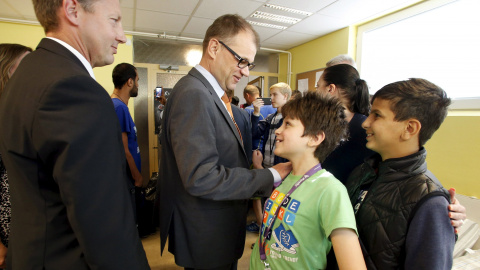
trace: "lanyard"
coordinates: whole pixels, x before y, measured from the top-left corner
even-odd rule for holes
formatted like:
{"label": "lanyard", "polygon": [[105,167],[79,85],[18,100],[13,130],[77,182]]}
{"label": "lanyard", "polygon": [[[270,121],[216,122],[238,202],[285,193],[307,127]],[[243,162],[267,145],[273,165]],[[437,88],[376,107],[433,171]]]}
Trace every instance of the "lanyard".
{"label": "lanyard", "polygon": [[[268,268],[268,263],[266,263],[265,245],[266,243],[267,237],[270,233],[273,226],[280,210],[283,204],[298,187],[306,180],[311,176],[322,169],[320,163],[311,168],[306,174],[305,173],[302,177],[302,178],[295,183],[290,190],[285,196],[272,218],[270,224],[266,227],[262,238],[261,234],[259,238],[260,241],[259,246],[260,258],[264,263],[266,267],[267,270]],[[264,206],[264,213],[265,211],[266,210]]]}

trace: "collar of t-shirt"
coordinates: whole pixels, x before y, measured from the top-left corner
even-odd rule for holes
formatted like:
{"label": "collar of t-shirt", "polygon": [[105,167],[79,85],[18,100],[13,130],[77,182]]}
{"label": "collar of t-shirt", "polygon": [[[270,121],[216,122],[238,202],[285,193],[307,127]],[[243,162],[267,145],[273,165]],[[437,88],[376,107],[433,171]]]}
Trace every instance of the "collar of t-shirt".
{"label": "collar of t-shirt", "polygon": [[93,74],[93,69],[91,65],[84,56],[71,46],[65,42],[59,39],[51,37],[47,37],[47,38],[57,42],[66,48],[76,56],[81,62],[85,67],[92,78],[95,79],[94,72]]}
{"label": "collar of t-shirt", "polygon": [[223,106],[224,104],[225,109],[227,109],[225,104],[222,99],[221,99],[225,92],[220,86],[217,81],[211,73],[202,66],[198,64],[195,67],[204,77],[210,84],[213,88],[215,92],[222,101]]}

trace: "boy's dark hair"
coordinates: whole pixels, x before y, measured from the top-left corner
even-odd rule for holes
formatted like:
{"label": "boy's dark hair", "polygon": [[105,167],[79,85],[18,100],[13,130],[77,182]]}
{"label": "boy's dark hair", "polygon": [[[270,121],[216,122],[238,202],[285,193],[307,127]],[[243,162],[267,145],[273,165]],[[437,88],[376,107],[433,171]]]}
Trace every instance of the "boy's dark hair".
{"label": "boy's dark hair", "polygon": [[135,80],[137,75],[136,68],[132,65],[128,63],[122,63],[117,65],[114,69],[112,73],[112,77],[114,85],[116,89],[120,89],[126,84],[129,79],[131,79]]}
{"label": "boy's dark hair", "polygon": [[372,103],[377,98],[390,101],[390,108],[395,115],[395,121],[402,121],[413,118],[421,122],[421,128],[419,134],[419,145],[422,146],[429,140],[442,123],[447,115],[448,107],[452,102],[447,96],[446,92],[441,88],[425,79],[416,78],[412,78],[408,80],[395,82],[383,87],[372,96]]}
{"label": "boy's dark hair", "polygon": [[344,108],[338,99],[322,93],[311,91],[304,96],[290,101],[285,104],[282,109],[282,114],[284,118],[299,119],[305,128],[303,136],[315,136],[324,131],[325,139],[316,149],[314,153],[315,157],[321,162],[336,148],[340,141],[347,138],[348,134],[348,124],[345,113]]}

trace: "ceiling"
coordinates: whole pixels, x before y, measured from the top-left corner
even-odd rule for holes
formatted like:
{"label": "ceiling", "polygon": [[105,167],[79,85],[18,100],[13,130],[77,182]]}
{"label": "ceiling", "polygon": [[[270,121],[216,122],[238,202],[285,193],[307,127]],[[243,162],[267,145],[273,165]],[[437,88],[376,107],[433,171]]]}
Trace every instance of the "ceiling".
{"label": "ceiling", "polygon": [[[300,17],[305,19],[283,30],[254,26],[261,38],[261,47],[282,50],[286,50],[348,26],[377,17],[382,15],[405,7],[420,0],[121,0],[124,30],[128,31],[161,34],[202,39],[207,28],[219,16],[229,13],[236,13],[247,19],[257,20],[249,17],[257,10],[264,8],[264,4],[272,4],[314,13],[310,16],[288,15],[294,17]],[[32,21],[36,21],[31,0],[0,0],[0,20],[3,18]]]}

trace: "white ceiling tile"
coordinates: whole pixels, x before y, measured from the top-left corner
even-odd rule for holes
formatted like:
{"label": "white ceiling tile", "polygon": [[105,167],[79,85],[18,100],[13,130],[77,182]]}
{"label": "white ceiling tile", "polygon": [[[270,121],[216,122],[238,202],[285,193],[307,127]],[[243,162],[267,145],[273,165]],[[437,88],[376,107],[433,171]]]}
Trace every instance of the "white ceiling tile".
{"label": "white ceiling tile", "polygon": [[190,33],[198,35],[201,35],[203,39],[203,37],[208,28],[214,21],[213,19],[209,19],[193,17],[189,22],[185,28],[183,32],[186,33]]}
{"label": "white ceiling tile", "polygon": [[[305,0],[301,1],[283,0],[272,0],[267,3],[280,6],[306,11],[312,12],[314,13],[335,2],[340,1],[338,0]],[[357,1],[359,0],[354,0]]]}
{"label": "white ceiling tile", "polygon": [[133,9],[135,6],[134,0],[120,0],[120,4],[122,8],[129,8]]}
{"label": "white ceiling tile", "polygon": [[[282,31],[283,30],[274,29],[265,27],[257,26],[253,26],[253,27],[257,32],[259,34],[261,43],[274,35],[275,35]],[[261,45],[263,46],[262,43]]]}
{"label": "white ceiling tile", "polygon": [[245,18],[254,12],[257,8],[262,6],[263,4],[259,2],[251,1],[226,0],[204,0],[201,4],[193,16],[200,17],[212,19],[215,19],[225,14],[238,14]]}
{"label": "white ceiling tile", "polygon": [[340,20],[334,17],[327,16],[325,15],[315,14],[311,16],[287,29],[287,31],[308,34],[317,36],[321,36],[348,26],[345,20]]}
{"label": "white ceiling tile", "polygon": [[356,0],[339,0],[339,1],[327,7],[318,13],[321,14],[339,18],[340,19],[345,20],[348,24],[352,24],[361,20],[365,19],[370,18],[375,15],[384,11],[389,10],[394,7],[397,7],[403,3],[409,2],[406,0],[391,0],[387,1],[383,0],[364,0],[360,1]]}
{"label": "white ceiling tile", "polygon": [[123,7],[121,8],[122,12],[122,23],[124,30],[132,31],[134,28],[134,9],[130,8]]}
{"label": "white ceiling tile", "polygon": [[169,13],[173,14],[186,15],[190,16],[193,11],[198,4],[199,0],[173,0],[175,1],[169,0],[137,0],[137,9],[140,9],[150,11],[156,11],[164,13]]}
{"label": "white ceiling tile", "polygon": [[266,44],[271,43],[288,46],[288,48],[291,48],[307,42],[312,40],[316,38],[316,36],[300,33],[285,31],[283,31],[278,34],[270,38],[265,41]]}
{"label": "white ceiling tile", "polygon": [[167,32],[168,35],[172,32],[180,32],[183,28],[189,18],[188,16],[176,15],[157,12],[147,11],[141,10],[137,10],[136,17],[136,21],[135,25],[136,31],[152,31],[155,33]]}
{"label": "white ceiling tile", "polygon": [[9,18],[18,19],[32,20],[37,21],[32,2],[31,0],[4,0],[0,2],[0,14],[5,17]]}
{"label": "white ceiling tile", "polygon": [[288,45],[284,45],[272,43],[262,43],[261,46],[262,48],[266,48],[280,50],[286,50],[290,48]]}

